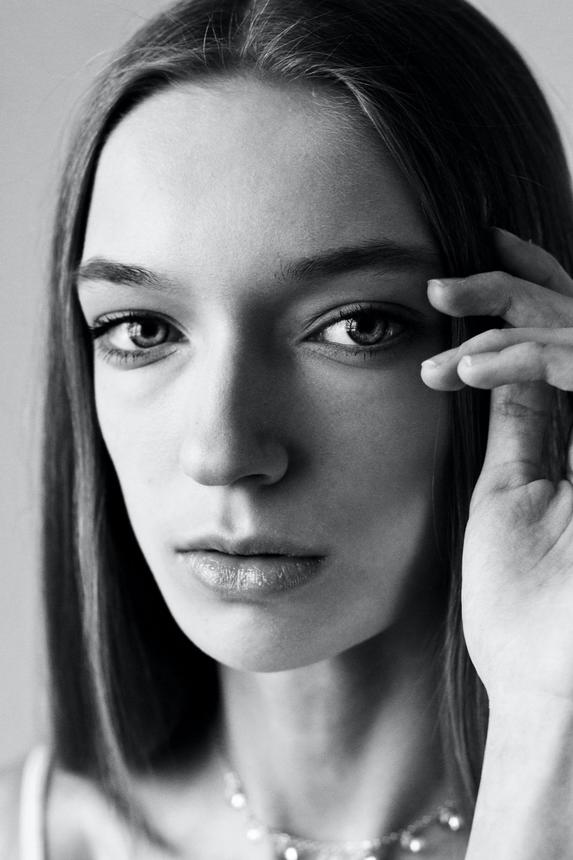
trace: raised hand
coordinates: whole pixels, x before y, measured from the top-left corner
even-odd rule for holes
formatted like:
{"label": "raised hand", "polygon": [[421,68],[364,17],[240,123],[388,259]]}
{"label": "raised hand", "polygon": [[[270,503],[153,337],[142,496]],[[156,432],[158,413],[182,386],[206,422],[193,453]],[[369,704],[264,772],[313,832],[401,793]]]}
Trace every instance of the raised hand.
{"label": "raised hand", "polygon": [[428,292],[430,301],[439,311],[454,316],[476,315],[501,317],[509,327],[488,331],[424,363],[421,376],[429,387],[449,391],[467,385],[492,391],[491,414],[485,464],[474,491],[464,545],[462,602],[464,631],[470,655],[493,703],[521,700],[525,697],[559,698],[573,704],[573,446],[570,441],[566,475],[556,484],[545,473],[542,459],[543,443],[553,402],[551,387],[573,392],[573,280],[549,253],[504,231],[495,230],[495,241],[504,271],[430,282]]}

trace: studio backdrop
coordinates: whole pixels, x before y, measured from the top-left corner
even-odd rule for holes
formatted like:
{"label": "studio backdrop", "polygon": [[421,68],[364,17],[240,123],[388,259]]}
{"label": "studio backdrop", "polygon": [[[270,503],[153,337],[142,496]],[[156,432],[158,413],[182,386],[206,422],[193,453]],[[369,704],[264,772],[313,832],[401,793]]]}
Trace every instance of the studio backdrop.
{"label": "studio backdrop", "polygon": [[[16,760],[45,730],[44,661],[38,574],[39,520],[38,460],[42,355],[48,243],[58,169],[62,161],[70,118],[82,93],[115,48],[146,19],[169,4],[160,0],[4,0],[0,6],[0,96],[2,120],[0,127],[1,286],[0,393],[0,543],[2,554],[0,581],[0,766]],[[573,6],[570,0],[478,0],[474,4],[506,32],[520,49],[543,86],[561,126],[569,154],[573,152]]]}

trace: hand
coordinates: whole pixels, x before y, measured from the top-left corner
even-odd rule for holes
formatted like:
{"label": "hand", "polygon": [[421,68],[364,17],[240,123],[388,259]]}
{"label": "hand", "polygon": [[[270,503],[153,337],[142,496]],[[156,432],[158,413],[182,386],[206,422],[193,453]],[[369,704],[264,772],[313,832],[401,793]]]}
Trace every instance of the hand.
{"label": "hand", "polygon": [[549,253],[504,231],[495,230],[495,242],[505,271],[429,282],[428,299],[441,312],[458,317],[469,315],[500,316],[509,327],[486,332],[422,364],[423,381],[437,390],[455,390],[466,385],[491,391],[491,413],[485,462],[472,497],[463,553],[462,607],[464,630],[469,653],[492,701],[516,701],[525,696],[558,697],[573,704],[573,442],[570,438],[566,478],[555,485],[543,471],[542,445],[552,405],[552,388],[573,392],[573,281]]}

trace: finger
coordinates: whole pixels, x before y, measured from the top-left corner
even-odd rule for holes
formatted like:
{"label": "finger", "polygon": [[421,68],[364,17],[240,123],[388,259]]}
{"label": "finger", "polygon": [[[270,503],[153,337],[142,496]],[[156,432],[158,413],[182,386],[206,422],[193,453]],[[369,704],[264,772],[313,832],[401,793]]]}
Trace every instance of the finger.
{"label": "finger", "polygon": [[458,373],[458,366],[465,355],[471,356],[483,353],[497,353],[515,344],[536,342],[543,344],[555,344],[573,347],[573,329],[529,328],[508,328],[488,330],[463,343],[459,347],[442,352],[424,361],[421,368],[422,379],[428,387],[438,390],[456,390],[464,387],[464,382]]}
{"label": "finger", "polygon": [[555,292],[573,296],[573,281],[554,256],[544,249],[530,241],[525,241],[514,234],[501,228],[493,228],[492,232],[496,249],[504,270],[511,274],[547,288]]}
{"label": "finger", "polygon": [[550,415],[552,402],[551,388],[544,383],[523,383],[498,386],[492,390],[487,449],[479,484],[486,492],[491,491],[512,489],[545,477],[542,456],[544,438]]}
{"label": "finger", "polygon": [[564,391],[573,391],[573,346],[525,342],[513,345],[498,352],[492,352],[473,355],[465,355],[458,364],[457,372],[461,380],[469,386],[484,389],[490,389],[507,384],[543,381],[554,387]]}
{"label": "finger", "polygon": [[[512,345],[498,352],[465,355],[460,361],[457,369],[460,379],[473,387],[492,390],[487,452],[479,485],[489,490],[513,488],[546,477],[543,457],[545,436],[554,404],[553,389],[558,388],[565,391],[573,391],[573,344],[525,342]],[[568,476],[571,481],[573,462],[573,451],[570,446],[568,454]]]}
{"label": "finger", "polygon": [[439,311],[454,317],[475,316],[493,316],[501,318],[510,325],[516,327],[532,327],[536,326],[563,327],[573,324],[573,298],[555,292],[543,286],[521,279],[502,271],[475,274],[466,278],[433,279],[428,282],[428,300]]}

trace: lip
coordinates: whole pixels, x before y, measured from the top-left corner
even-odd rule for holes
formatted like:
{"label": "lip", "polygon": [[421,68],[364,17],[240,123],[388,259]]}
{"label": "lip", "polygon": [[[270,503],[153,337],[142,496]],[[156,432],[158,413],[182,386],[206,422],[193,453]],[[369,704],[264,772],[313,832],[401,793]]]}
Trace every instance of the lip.
{"label": "lip", "polygon": [[232,538],[214,534],[202,537],[186,542],[178,547],[178,552],[211,551],[230,556],[281,556],[303,558],[322,557],[323,553],[309,547],[294,543],[288,539],[274,538],[261,536],[239,537]]}
{"label": "lip", "polygon": [[299,550],[293,546],[260,540],[230,541],[214,538],[178,550],[178,555],[186,570],[210,590],[228,597],[248,597],[278,595],[306,585],[320,573],[324,556]]}

